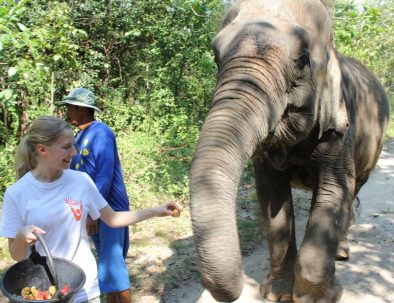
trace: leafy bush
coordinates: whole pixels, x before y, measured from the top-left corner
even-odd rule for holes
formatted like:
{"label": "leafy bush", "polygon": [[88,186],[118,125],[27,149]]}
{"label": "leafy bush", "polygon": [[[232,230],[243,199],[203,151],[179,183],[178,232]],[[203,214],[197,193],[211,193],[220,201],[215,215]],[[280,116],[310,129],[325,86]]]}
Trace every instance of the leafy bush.
{"label": "leafy bush", "polygon": [[157,201],[166,200],[186,200],[188,195],[188,172],[193,152],[192,148],[186,146],[182,147],[165,146],[158,144],[159,138],[154,135],[150,135],[144,132],[132,131],[128,131],[117,137],[119,153],[121,157],[122,167],[128,193],[133,205],[137,208],[156,204]]}
{"label": "leafy bush", "polygon": [[[369,67],[380,80],[388,92],[391,108],[394,108],[394,58],[391,53],[394,48],[394,25],[393,21],[394,13],[394,7],[390,1],[365,1],[362,5],[358,5],[353,1],[341,1],[336,4],[334,13],[335,19],[335,42],[341,52],[352,57],[356,58]],[[386,135],[393,137],[394,129],[394,125],[392,122]],[[394,121],[392,117],[391,121]]]}
{"label": "leafy bush", "polygon": [[16,141],[10,141],[4,146],[0,148],[0,197],[2,198],[6,188],[12,184],[15,180],[14,161],[14,157],[16,145]]}

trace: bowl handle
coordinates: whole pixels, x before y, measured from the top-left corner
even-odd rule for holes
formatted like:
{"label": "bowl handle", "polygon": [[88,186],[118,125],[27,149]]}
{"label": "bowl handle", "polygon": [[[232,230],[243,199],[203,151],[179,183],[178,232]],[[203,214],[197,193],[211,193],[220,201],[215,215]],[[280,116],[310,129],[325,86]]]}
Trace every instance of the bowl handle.
{"label": "bowl handle", "polygon": [[[47,265],[52,276],[56,289],[59,289],[58,280],[58,278],[56,273],[52,256],[41,234],[39,233],[34,232],[35,235],[40,242],[46,254],[46,259]],[[35,248],[33,244],[33,253],[35,250]]]}

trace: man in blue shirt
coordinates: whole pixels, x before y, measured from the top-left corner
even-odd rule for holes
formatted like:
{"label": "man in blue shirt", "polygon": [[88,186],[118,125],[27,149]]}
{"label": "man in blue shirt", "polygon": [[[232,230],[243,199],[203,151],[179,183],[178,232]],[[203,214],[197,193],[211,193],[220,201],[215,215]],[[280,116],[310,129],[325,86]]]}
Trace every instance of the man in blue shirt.
{"label": "man in blue shirt", "polygon": [[[77,155],[72,159],[71,168],[77,170],[85,172],[92,178],[100,192],[114,210],[119,211],[129,210],[129,202],[124,182],[114,133],[106,124],[95,120],[95,111],[101,111],[95,105],[95,96],[91,91],[85,88],[76,88],[70,92],[68,96],[61,103],[67,105],[67,116],[69,123],[79,128],[75,141]],[[107,293],[107,303],[130,303],[130,287],[129,276],[125,260],[129,246],[129,237],[128,228],[111,228],[99,219],[97,223],[90,221],[87,227],[88,233],[91,234],[98,254],[98,263],[99,283],[101,292]]]}

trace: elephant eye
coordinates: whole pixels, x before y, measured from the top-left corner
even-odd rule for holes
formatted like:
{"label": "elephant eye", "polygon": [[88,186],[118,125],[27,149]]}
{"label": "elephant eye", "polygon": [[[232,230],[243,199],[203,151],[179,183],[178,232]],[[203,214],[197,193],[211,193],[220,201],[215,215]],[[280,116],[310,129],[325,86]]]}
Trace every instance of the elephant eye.
{"label": "elephant eye", "polygon": [[309,58],[309,54],[307,53],[303,53],[301,57],[296,60],[295,59],[295,63],[298,69],[302,70],[307,64],[308,66],[310,62]]}

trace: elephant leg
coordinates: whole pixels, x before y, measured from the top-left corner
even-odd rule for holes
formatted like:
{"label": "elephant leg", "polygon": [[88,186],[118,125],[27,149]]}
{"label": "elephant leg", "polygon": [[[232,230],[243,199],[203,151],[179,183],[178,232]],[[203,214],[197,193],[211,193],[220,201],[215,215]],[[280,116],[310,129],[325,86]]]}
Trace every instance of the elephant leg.
{"label": "elephant leg", "polygon": [[270,301],[275,301],[288,302],[292,301],[292,292],[294,281],[294,264],[297,252],[295,237],[294,217],[290,183],[287,176],[268,165],[255,160],[254,165],[257,195],[261,206],[265,231],[268,242],[270,255],[270,271],[260,285],[260,295]]}
{"label": "elephant leg", "polygon": [[334,203],[320,202],[323,197],[323,193],[318,193],[313,199],[313,205],[308,223],[306,229],[303,242],[299,250],[295,266],[295,282],[293,292],[293,298],[295,302],[300,303],[336,303],[340,298],[342,289],[335,277],[335,258],[341,230],[339,226],[340,214],[338,203]]}
{"label": "elephant leg", "polygon": [[355,217],[353,208],[353,204],[359,205],[359,199],[357,196],[356,198],[350,206],[349,211],[348,222],[344,222],[344,225],[348,225],[346,229],[345,226],[340,236],[335,259],[338,261],[345,261],[349,259],[350,255],[350,251],[348,243],[348,231],[351,225],[353,225],[355,221]]}
{"label": "elephant leg", "polygon": [[338,245],[336,255],[335,257],[336,261],[346,261],[349,259],[350,255],[350,251],[348,243],[347,235],[347,231],[340,236]]}
{"label": "elephant leg", "polygon": [[354,167],[351,155],[351,151],[344,150],[338,154],[331,157],[326,161],[322,160],[321,163],[317,188],[314,189],[310,217],[307,225],[303,242],[299,250],[295,266],[295,281],[293,293],[293,298],[296,303],[333,303],[338,302],[342,294],[342,288],[335,277],[335,259],[340,236],[347,232],[350,220],[350,214],[351,204],[353,200],[355,188]]}

